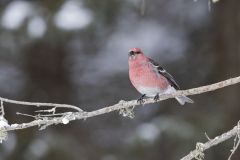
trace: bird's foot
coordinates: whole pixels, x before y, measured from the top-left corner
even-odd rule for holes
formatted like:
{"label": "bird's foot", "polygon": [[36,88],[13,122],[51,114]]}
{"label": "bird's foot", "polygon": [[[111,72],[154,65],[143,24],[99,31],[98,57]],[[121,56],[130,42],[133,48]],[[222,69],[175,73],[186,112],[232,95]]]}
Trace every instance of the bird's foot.
{"label": "bird's foot", "polygon": [[143,94],[139,99],[138,97],[137,103],[141,103],[140,104],[144,103],[144,98],[146,95],[147,94]]}
{"label": "bird's foot", "polygon": [[159,99],[159,94],[158,94],[154,97],[154,101],[160,100]]}

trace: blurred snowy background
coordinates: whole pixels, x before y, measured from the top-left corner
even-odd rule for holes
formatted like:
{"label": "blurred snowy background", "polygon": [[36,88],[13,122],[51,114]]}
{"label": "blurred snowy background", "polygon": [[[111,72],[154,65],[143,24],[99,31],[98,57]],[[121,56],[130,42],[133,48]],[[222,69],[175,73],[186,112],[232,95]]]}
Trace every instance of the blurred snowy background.
{"label": "blurred snowy background", "polygon": [[[148,0],[62,0],[52,1],[46,0],[16,1],[0,0],[0,96],[18,100],[48,102],[75,104],[88,112],[117,102],[122,99],[127,100],[137,99],[140,95],[131,85],[128,76],[127,56],[129,48],[140,47],[148,55],[155,59],[173,75],[183,89],[201,86],[239,75],[240,69],[240,1],[234,0],[221,0],[209,9],[208,0]],[[182,107],[174,100],[168,100],[160,103],[137,108],[134,119],[123,118],[116,112],[88,119],[84,121],[77,121],[65,126],[50,127],[42,131],[33,128],[15,132],[11,132],[7,141],[0,145],[0,160],[63,160],[67,159],[80,160],[173,160],[178,159],[186,154],[195,147],[195,143],[199,141],[206,141],[205,131],[211,138],[229,129],[236,124],[240,117],[239,86],[234,86],[213,92],[191,97],[196,102]],[[5,104],[6,116],[11,123],[18,122],[25,122],[32,119],[16,115],[17,112],[33,113],[33,108],[9,104]],[[208,151],[205,159],[212,159],[225,160],[229,156],[233,141],[229,141]],[[240,154],[238,150],[232,159],[240,159]]]}

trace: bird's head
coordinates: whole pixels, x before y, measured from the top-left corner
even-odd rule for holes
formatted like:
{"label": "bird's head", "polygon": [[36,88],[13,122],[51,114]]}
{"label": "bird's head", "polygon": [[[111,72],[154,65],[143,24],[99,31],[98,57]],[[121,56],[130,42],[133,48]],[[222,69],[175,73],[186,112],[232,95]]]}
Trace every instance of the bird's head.
{"label": "bird's head", "polygon": [[133,48],[129,50],[129,59],[133,59],[131,60],[137,59],[137,58],[142,56],[143,54],[143,53],[140,48]]}

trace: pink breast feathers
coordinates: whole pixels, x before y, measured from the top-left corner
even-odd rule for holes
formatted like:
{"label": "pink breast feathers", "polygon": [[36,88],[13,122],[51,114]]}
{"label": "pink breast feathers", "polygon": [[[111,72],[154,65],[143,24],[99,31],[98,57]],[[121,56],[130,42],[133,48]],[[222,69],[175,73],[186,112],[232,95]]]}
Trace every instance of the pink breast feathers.
{"label": "pink breast feathers", "polygon": [[155,95],[158,91],[160,93],[162,92],[168,88],[169,84],[166,78],[160,74],[155,70],[153,68],[150,63],[144,63],[146,64],[141,64],[133,66],[131,68],[129,71],[129,73],[130,79],[134,87],[141,93],[145,91],[146,92],[148,92],[150,89]]}

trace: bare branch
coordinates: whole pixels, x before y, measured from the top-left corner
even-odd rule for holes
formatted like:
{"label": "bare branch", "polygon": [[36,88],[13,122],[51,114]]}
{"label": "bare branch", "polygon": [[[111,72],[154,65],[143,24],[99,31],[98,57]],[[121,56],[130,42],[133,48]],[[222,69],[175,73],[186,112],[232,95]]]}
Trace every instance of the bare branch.
{"label": "bare branch", "polygon": [[228,159],[229,160],[231,160],[231,158],[236,151],[240,144],[240,120],[238,123],[237,130],[238,130],[236,135],[234,139],[234,143],[233,148],[231,151],[231,153]]}
{"label": "bare branch", "polygon": [[[138,100],[125,101],[121,100],[120,102],[116,104],[111,106],[105,107],[101,109],[89,112],[85,112],[75,106],[62,104],[46,103],[41,103],[25,102],[12,100],[0,97],[0,100],[5,101],[3,102],[18,104],[23,105],[27,105],[46,106],[72,108],[81,111],[75,112],[67,112],[67,118],[65,114],[64,114],[60,117],[46,117],[40,116],[41,118],[28,123],[11,125],[5,128],[6,131],[14,130],[23,129],[35,126],[40,126],[48,124],[52,125],[53,124],[58,124],[63,123],[63,119],[68,120],[69,122],[74,120],[85,119],[99,115],[105,114],[111,112],[129,108],[141,105],[136,101]],[[178,96],[183,95],[194,95],[212,91],[228,86],[236,84],[240,82],[240,76],[238,77],[233,78],[210,85],[200,87],[187,90],[180,90],[175,93],[171,94],[163,95],[160,96],[158,102],[161,101]],[[152,98],[148,98],[143,102],[143,106],[145,104],[156,103],[156,101]]]}
{"label": "bare branch", "polygon": [[[38,115],[32,115],[21,113],[17,113],[20,115],[26,116],[34,118],[34,120],[30,122],[26,123],[18,124],[13,124],[9,125],[7,121],[3,117],[0,121],[1,126],[0,127],[0,143],[2,140],[6,140],[7,132],[13,130],[25,129],[31,127],[38,126],[40,130],[52,125],[61,124],[67,124],[72,121],[75,120],[85,119],[89,118],[115,111],[119,111],[119,113],[125,116],[132,118],[134,117],[133,110],[135,106],[140,106],[137,100],[125,101],[121,100],[119,103],[99,109],[94,111],[86,112],[82,110],[76,106],[65,104],[46,103],[18,101],[4,98],[0,97],[1,102],[17,104],[22,105],[27,105],[41,107],[39,106],[44,106],[53,107],[50,109],[34,111]],[[240,82],[240,76],[233,78],[213,84],[191,89],[185,90],[180,90],[172,94],[161,95],[157,101],[152,98],[145,99],[142,105],[154,103],[162,101],[170,98],[174,98],[178,96],[185,95],[185,96],[192,95],[200,94],[212,91],[236,84]],[[197,143],[196,149],[191,152],[180,160],[190,160],[194,158],[201,159],[205,156],[203,152],[211,147],[216,145],[234,136],[237,136],[232,152],[229,158],[229,160],[238,147],[240,143],[239,138],[239,124],[231,130],[213,139],[208,138],[207,133],[208,142],[204,143]],[[56,113],[56,108],[64,108],[73,109],[78,112],[70,112]],[[0,106],[3,108],[3,105]]]}
{"label": "bare branch", "polygon": [[[195,158],[196,159],[200,159],[204,157],[204,156],[203,152],[208,149],[221,143],[235,136],[238,136],[239,134],[239,124],[234,127],[234,128],[227,132],[222,134],[223,135],[218,136],[213,139],[211,139],[205,143],[197,143],[196,148],[196,149],[192,151],[187,155],[184,157],[180,159],[182,160],[191,160]],[[237,144],[232,152],[232,153],[229,158],[231,158],[231,157],[236,150],[239,144]],[[238,143],[240,143],[239,140]]]}

